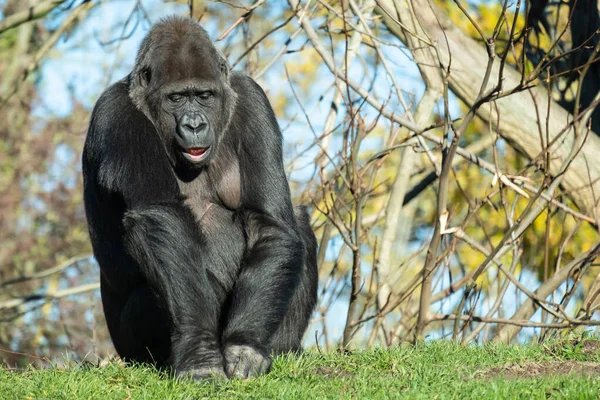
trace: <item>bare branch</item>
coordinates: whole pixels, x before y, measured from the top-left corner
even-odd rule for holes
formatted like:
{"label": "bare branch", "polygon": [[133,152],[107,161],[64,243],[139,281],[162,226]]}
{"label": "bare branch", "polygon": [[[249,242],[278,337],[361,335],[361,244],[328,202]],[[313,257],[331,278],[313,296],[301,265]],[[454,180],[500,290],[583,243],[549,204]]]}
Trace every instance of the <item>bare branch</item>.
{"label": "bare branch", "polygon": [[0,35],[7,30],[18,26],[24,23],[38,19],[44,16],[65,2],[67,0],[50,0],[33,6],[28,7],[27,9],[8,16],[0,22]]}
{"label": "bare branch", "polygon": [[7,311],[21,306],[27,303],[35,301],[42,301],[46,302],[74,295],[85,293],[96,290],[100,288],[100,283],[97,282],[57,291],[51,294],[35,294],[0,302],[0,311]]}

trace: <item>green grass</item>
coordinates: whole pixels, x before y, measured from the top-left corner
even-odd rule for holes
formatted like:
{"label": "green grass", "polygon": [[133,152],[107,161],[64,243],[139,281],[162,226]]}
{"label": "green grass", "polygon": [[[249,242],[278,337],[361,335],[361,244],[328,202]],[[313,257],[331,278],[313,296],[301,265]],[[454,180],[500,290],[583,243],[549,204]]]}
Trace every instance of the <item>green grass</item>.
{"label": "green grass", "polygon": [[[594,399],[600,396],[600,363],[600,342],[564,342],[550,345],[465,347],[449,342],[438,342],[417,346],[405,346],[387,351],[378,349],[352,352],[348,354],[308,352],[300,358],[280,357],[275,360],[271,373],[266,376],[246,381],[221,381],[200,383],[176,381],[146,366],[125,367],[116,363],[101,367],[73,366],[69,368],[31,369],[20,371],[0,370],[0,399],[199,399],[203,398],[260,399],[309,399],[332,398],[382,399],[393,398],[428,399],[494,399],[545,399],[549,398]],[[565,369],[556,373],[561,365],[575,373],[565,375]],[[577,364],[571,360],[582,361],[586,364]]]}

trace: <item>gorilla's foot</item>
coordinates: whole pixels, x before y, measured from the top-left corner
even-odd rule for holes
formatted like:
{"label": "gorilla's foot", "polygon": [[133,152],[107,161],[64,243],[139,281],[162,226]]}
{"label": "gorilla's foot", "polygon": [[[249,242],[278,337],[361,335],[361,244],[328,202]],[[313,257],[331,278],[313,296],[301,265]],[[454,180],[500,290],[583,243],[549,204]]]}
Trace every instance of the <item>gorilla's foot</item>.
{"label": "gorilla's foot", "polygon": [[255,377],[269,371],[271,363],[271,361],[269,357],[262,354],[252,347],[245,345],[229,345],[224,349],[225,367],[228,378],[246,378]]}

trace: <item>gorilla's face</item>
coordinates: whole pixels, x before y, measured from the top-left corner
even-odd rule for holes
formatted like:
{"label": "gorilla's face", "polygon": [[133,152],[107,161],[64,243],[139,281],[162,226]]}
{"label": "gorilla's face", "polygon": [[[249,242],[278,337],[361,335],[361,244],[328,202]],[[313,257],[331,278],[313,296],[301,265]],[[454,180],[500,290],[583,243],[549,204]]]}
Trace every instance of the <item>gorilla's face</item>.
{"label": "gorilla's face", "polygon": [[165,141],[169,142],[174,151],[187,162],[196,166],[206,165],[216,150],[219,138],[217,134],[224,127],[220,117],[223,115],[223,89],[213,81],[193,79],[174,82],[162,88],[159,92],[159,100],[160,108],[156,117],[161,123],[160,130]]}
{"label": "gorilla's face", "polygon": [[228,69],[225,61],[214,47],[204,31],[198,25],[190,24],[187,30],[182,30],[180,25],[177,30],[169,31],[169,26],[165,26],[165,31],[150,37],[143,44],[132,76],[130,96],[134,102],[154,124],[172,158],[178,165],[195,170],[207,165],[216,153],[219,142],[230,121],[235,99],[235,95],[229,84]]}

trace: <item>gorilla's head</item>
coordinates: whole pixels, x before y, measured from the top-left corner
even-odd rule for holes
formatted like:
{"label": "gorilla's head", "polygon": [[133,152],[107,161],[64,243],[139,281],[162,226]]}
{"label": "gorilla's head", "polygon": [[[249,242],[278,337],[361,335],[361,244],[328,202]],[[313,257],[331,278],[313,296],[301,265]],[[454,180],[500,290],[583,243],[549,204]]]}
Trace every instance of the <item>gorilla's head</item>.
{"label": "gorilla's head", "polygon": [[130,97],[134,103],[154,124],[173,160],[178,164],[190,169],[198,169],[208,164],[216,152],[220,140],[230,121],[235,103],[235,92],[230,88],[228,66],[224,58],[215,48],[204,29],[190,18],[170,17],[155,25],[143,41],[137,56],[136,64],[130,78]]}

